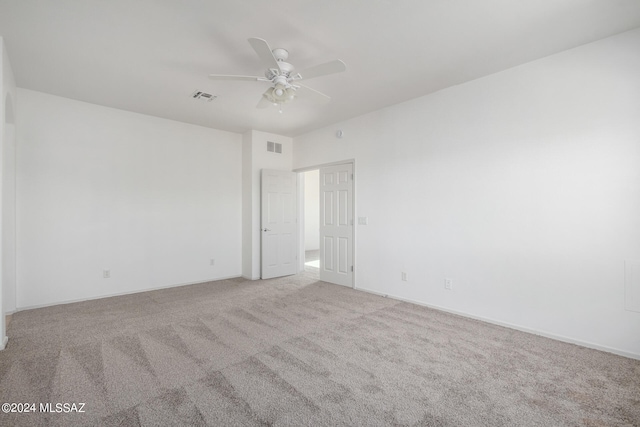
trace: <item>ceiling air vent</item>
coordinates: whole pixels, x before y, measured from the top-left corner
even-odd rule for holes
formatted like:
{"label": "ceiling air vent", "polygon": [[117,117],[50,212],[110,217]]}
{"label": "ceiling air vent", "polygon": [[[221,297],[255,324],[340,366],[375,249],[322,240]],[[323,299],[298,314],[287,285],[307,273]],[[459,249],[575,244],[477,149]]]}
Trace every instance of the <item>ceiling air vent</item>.
{"label": "ceiling air vent", "polygon": [[280,154],[282,153],[282,144],[269,141],[267,141],[267,151],[270,152],[274,152]]}
{"label": "ceiling air vent", "polygon": [[201,99],[210,102],[217,98],[217,97],[218,96],[207,93],[200,91],[196,91],[192,94],[192,98],[197,99]]}

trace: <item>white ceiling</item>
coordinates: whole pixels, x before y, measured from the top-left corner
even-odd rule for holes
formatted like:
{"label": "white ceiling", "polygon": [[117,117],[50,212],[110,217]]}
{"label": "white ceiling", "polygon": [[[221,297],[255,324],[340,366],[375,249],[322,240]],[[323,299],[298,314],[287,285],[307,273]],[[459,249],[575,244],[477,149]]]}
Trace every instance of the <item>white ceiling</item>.
{"label": "white ceiling", "polygon": [[[4,38],[18,86],[87,102],[235,132],[253,129],[291,136],[480,77],[640,26],[640,0],[223,0],[0,0],[0,35]],[[208,80],[208,73],[262,75],[263,67],[248,42],[249,37],[265,38],[272,46],[289,50],[289,62],[299,69],[338,58],[347,64],[347,72],[306,81],[306,85],[332,96],[332,103],[319,106],[301,98],[285,106],[283,115],[275,107],[264,110],[254,108],[268,84],[260,82],[225,82]],[[219,95],[213,103],[190,99],[195,89]]]}

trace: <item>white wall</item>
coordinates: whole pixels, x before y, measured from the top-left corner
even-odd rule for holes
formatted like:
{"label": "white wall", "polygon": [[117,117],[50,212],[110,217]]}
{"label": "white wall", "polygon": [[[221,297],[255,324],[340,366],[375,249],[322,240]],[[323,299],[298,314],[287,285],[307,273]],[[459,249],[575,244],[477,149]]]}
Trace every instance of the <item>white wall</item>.
{"label": "white wall", "polygon": [[[260,170],[265,169],[292,171],[292,138],[274,134],[251,130],[243,134],[243,199],[243,276],[249,279],[255,280],[260,278],[260,244],[261,240],[260,205]],[[267,152],[267,145],[268,141],[282,144],[282,153]]]}
{"label": "white wall", "polygon": [[7,341],[5,319],[5,314],[15,311],[15,293],[16,289],[15,276],[15,149],[16,86],[9,58],[2,37],[0,38],[0,175],[2,181],[0,188],[0,278],[0,351],[5,347]]}
{"label": "white wall", "polygon": [[[294,169],[352,158],[357,159],[356,190],[356,216],[368,216],[369,225],[357,228],[356,267],[358,288],[407,299],[640,358],[640,313],[624,310],[624,260],[640,260],[640,66],[640,30],[631,31],[341,123],[294,138]],[[444,278],[453,278],[453,291],[444,290]],[[334,138],[337,128],[346,131],[343,139]],[[408,282],[400,281],[402,270],[408,274]]]}
{"label": "white wall", "polygon": [[255,232],[253,225],[253,214],[254,216],[253,201],[254,197],[253,190],[253,171],[252,164],[253,148],[252,137],[253,131],[249,130],[242,135],[242,222],[242,277],[252,280],[259,279],[259,271],[254,278],[253,247],[253,241]]}
{"label": "white wall", "polygon": [[[17,122],[17,307],[21,308],[239,276],[241,271],[241,135],[103,107],[23,89],[18,89],[20,112]],[[111,279],[103,278],[103,269],[111,269]],[[215,266],[210,265],[210,258],[215,258]]]}
{"label": "white wall", "polygon": [[2,143],[2,152],[0,156],[2,160],[1,172],[2,176],[2,200],[1,204],[2,214],[2,282],[4,299],[3,304],[6,313],[13,313],[16,308],[16,222],[15,214],[16,208],[15,180],[16,176],[15,164],[16,158],[15,133],[15,112],[14,97],[9,93],[5,98],[5,113],[10,112],[6,118]]}
{"label": "white wall", "polygon": [[304,216],[305,238],[305,251],[319,250],[319,170],[304,172]]}

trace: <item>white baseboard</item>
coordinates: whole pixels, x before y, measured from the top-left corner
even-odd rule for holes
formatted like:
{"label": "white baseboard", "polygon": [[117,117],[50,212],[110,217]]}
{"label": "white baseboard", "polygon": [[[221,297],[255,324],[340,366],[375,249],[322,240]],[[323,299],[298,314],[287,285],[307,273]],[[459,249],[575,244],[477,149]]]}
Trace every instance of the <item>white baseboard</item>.
{"label": "white baseboard", "polygon": [[409,299],[393,295],[371,290],[364,288],[358,287],[354,289],[400,301],[407,302],[472,319],[489,323],[552,339],[614,354],[632,359],[640,360],[640,354],[633,353],[622,350],[572,338],[544,331],[533,329],[510,323],[501,321],[494,319],[462,312],[431,304],[416,300]]}
{"label": "white baseboard", "polygon": [[242,275],[243,276],[239,276],[247,280],[255,281],[256,280],[260,280],[260,279],[259,275],[258,277],[253,277]]}
{"label": "white baseboard", "polygon": [[143,289],[103,295],[85,298],[73,299],[38,305],[20,307],[14,312],[54,306],[92,300],[128,295],[139,293],[171,288],[218,281],[237,278],[242,276],[234,275],[232,276],[215,278],[215,279],[184,283],[173,285],[162,286]]}
{"label": "white baseboard", "polygon": [[0,346],[0,351],[4,350],[5,349],[8,342],[8,336],[5,336]]}

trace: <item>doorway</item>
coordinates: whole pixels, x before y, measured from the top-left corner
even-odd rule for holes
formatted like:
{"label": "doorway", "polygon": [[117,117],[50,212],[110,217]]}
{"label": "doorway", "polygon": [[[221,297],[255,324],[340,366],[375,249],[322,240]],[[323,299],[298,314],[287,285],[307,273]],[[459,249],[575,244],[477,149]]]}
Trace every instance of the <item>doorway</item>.
{"label": "doorway", "polygon": [[303,173],[304,177],[302,181],[304,184],[304,210],[304,270],[308,275],[319,278],[320,261],[319,256],[320,243],[319,240],[320,236],[319,215],[319,169],[308,171]]}

